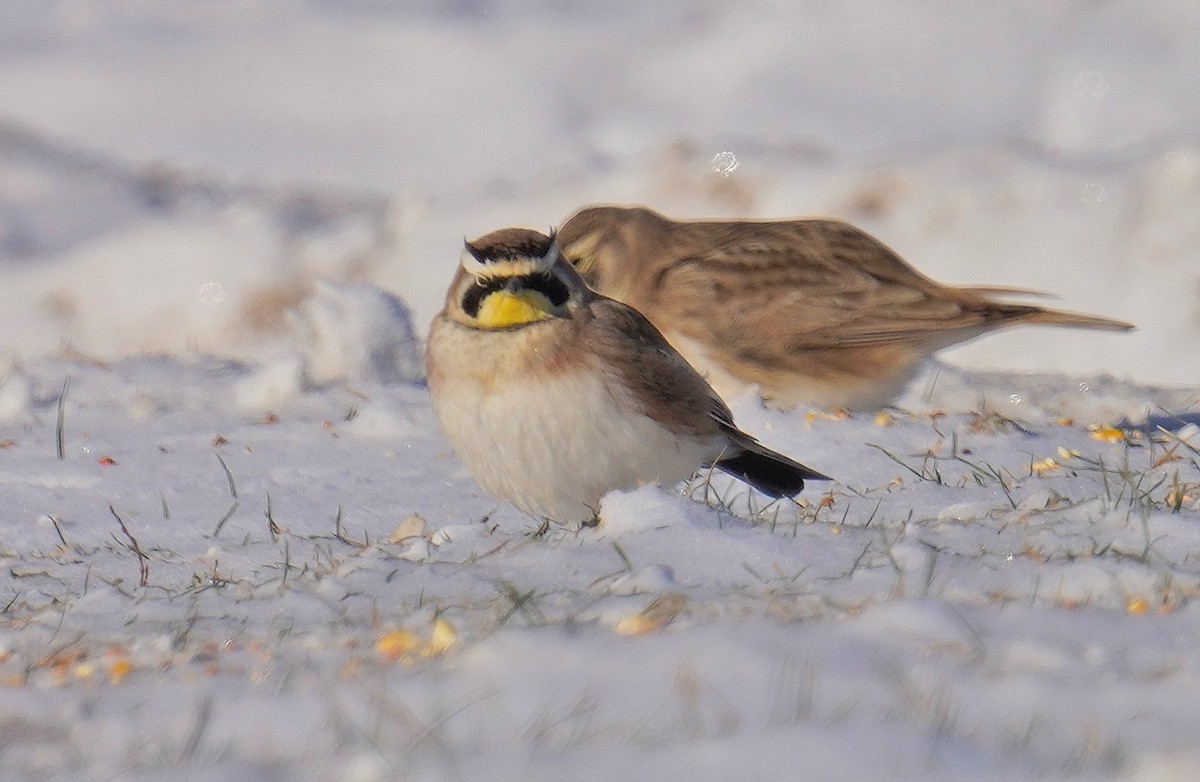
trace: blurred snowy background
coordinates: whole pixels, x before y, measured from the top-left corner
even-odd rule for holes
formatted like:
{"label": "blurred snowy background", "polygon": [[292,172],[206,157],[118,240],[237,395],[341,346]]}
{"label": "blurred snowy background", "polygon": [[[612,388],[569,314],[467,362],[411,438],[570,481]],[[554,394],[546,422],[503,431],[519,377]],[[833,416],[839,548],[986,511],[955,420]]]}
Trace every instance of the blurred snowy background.
{"label": "blurred snowy background", "polygon": [[[522,0],[4,0],[0,18],[0,776],[7,779],[385,782],[396,779],[922,779],[1193,780],[1200,760],[1200,396],[1200,4],[1194,0],[1010,2]],[[1137,322],[1132,336],[1018,328],[949,352],[925,407],[874,417],[768,411],[748,397],[732,404],[741,427],[838,480],[806,489],[797,503],[760,506],[725,479],[693,483],[693,498],[651,486],[605,497],[600,528],[529,535],[540,523],[481,493],[441,438],[421,382],[419,338],[443,297],[464,237],[515,224],[545,229],[590,202],[642,202],[677,218],[830,215],[863,225],[937,280],[1048,290],[1058,306]]]}
{"label": "blurred snowy background", "polygon": [[958,3],[631,2],[589,3],[573,0],[244,0],[7,0],[0,27],[0,350],[19,361],[68,347],[104,359],[153,351],[260,359],[296,352],[311,338],[315,280],[374,283],[404,299],[421,333],[440,302],[463,238],[509,224],[546,228],[590,202],[643,202],[675,217],[829,215],[861,224],[937,280],[1035,288],[1059,295],[1058,306],[1131,320],[1141,328],[1133,336],[1025,330],[994,336],[947,354],[949,362],[968,367],[1113,375],[1146,383],[1195,384],[1200,372],[1200,106],[1194,88],[1200,68],[1200,6],[1191,0]]}

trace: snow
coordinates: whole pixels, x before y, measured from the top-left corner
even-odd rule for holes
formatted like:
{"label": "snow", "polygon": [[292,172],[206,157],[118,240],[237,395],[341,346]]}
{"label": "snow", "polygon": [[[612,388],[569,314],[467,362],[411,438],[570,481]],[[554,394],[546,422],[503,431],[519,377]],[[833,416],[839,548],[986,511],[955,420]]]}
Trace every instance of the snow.
{"label": "snow", "polygon": [[[1021,3],[994,6],[780,3],[379,2],[15,0],[0,21],[0,632],[0,765],[10,779],[252,780],[517,779],[1192,779],[1200,745],[1200,616],[1200,261],[1200,108],[1192,98],[1200,20],[1193,2]],[[441,437],[423,384],[420,337],[441,302],[463,238],[511,224],[548,228],[586,202],[644,202],[676,217],[830,215],[863,225],[938,280],[1047,290],[1061,307],[1135,321],[1132,336],[1019,329],[945,352],[886,415],[770,411],[750,397],[731,401],[741,427],[837,480],[812,484],[795,503],[772,503],[722,474],[605,496],[597,528],[548,527],[481,493]]]}

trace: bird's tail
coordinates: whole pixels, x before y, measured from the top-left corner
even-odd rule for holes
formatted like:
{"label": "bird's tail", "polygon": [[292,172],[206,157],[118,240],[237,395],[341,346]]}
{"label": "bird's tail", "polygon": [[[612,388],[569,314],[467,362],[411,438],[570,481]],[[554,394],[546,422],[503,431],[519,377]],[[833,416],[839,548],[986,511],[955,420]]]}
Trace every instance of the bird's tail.
{"label": "bird's tail", "polygon": [[1114,331],[1130,331],[1136,327],[1131,323],[1109,318],[1065,311],[1035,308],[1035,310],[1021,319],[1023,323],[1032,324],[1058,326]]}
{"label": "bird's tail", "polygon": [[997,300],[996,296],[1007,297],[1059,298],[1055,295],[1027,289],[987,286],[969,286],[953,289],[960,293],[977,298],[977,302],[985,303],[985,308],[1000,325],[1025,324],[1069,327],[1113,331],[1129,331],[1136,328],[1134,324],[1119,320],[1105,317],[1045,308],[1033,305]]}
{"label": "bird's tail", "polygon": [[795,496],[803,489],[805,479],[826,480],[830,478],[763,446],[756,441],[741,443],[738,451],[718,459],[713,466],[747,483],[763,493],[775,498]]}

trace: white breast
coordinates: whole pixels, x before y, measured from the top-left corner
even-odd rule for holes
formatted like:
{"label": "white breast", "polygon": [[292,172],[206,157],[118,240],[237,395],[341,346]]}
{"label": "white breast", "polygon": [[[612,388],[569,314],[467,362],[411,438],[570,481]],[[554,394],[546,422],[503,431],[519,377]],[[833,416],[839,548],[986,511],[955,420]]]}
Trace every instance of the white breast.
{"label": "white breast", "polygon": [[444,376],[438,381],[430,377],[435,411],[451,444],[481,486],[491,494],[507,500],[528,513],[564,521],[581,521],[590,518],[605,492],[653,483],[671,487],[717,456],[725,443],[716,435],[705,439],[675,434],[634,409],[632,401],[612,376],[599,378],[584,371],[569,371],[526,378],[505,377],[502,383],[484,384],[463,376]]}

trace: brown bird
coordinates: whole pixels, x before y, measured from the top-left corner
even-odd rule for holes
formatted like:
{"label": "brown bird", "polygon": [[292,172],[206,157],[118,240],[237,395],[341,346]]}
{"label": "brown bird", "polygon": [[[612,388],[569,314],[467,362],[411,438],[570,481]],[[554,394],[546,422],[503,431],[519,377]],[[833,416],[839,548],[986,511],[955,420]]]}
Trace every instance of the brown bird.
{"label": "brown bird", "polygon": [[794,496],[807,480],[826,477],[762,445],[735,426],[730,411],[708,384],[637,310],[593,292],[563,258],[553,237],[525,229],[502,229],[467,244],[443,308],[432,323],[427,346],[428,383],[434,409],[452,446],[483,489],[529,513],[564,521],[587,521],[606,492],[656,482],[668,487],[711,465],[774,497]]}
{"label": "brown bird", "polygon": [[783,408],[803,404],[824,408],[877,409],[893,401],[934,352],[1000,328],[1025,323],[1127,332],[1133,325],[1116,320],[997,300],[996,295],[1032,295],[1016,289],[948,286],[923,276],[879,240],[846,223],[829,220],[679,222],[642,207],[595,206],[573,215],[556,234],[562,252],[594,290],[640,310],[723,397],[729,399],[755,384],[766,401]]}

